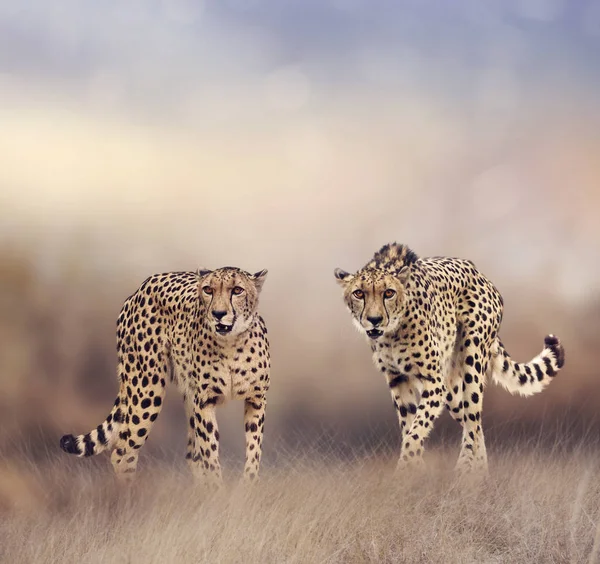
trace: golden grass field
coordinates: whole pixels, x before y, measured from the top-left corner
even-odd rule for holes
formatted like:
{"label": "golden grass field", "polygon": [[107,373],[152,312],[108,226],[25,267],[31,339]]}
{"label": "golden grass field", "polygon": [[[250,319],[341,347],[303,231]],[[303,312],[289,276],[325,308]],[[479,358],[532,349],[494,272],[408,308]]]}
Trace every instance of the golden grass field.
{"label": "golden grass field", "polygon": [[600,453],[563,444],[549,449],[516,447],[490,453],[491,473],[489,479],[476,485],[456,479],[450,470],[456,453],[430,450],[426,474],[393,479],[394,454],[340,461],[338,457],[285,457],[286,463],[265,467],[260,483],[248,488],[238,484],[229,464],[225,489],[212,495],[194,485],[185,466],[172,466],[146,459],[132,487],[116,485],[106,457],[86,461],[51,455],[46,463],[22,463],[20,469],[37,487],[28,504],[10,508],[6,502],[0,513],[0,557],[5,563],[161,563],[165,562],[274,563],[394,562],[437,563],[536,563],[597,562],[600,554]]}

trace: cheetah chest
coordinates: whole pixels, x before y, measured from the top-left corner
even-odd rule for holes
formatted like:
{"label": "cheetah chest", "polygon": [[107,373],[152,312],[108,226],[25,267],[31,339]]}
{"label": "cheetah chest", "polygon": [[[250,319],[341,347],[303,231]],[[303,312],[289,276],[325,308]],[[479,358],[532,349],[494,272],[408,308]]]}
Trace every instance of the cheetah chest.
{"label": "cheetah chest", "polygon": [[242,398],[248,395],[254,388],[257,382],[257,378],[249,366],[241,366],[237,363],[232,363],[228,368],[229,376],[228,399]]}
{"label": "cheetah chest", "polygon": [[252,372],[245,367],[234,361],[223,359],[213,363],[208,387],[206,384],[207,380],[203,378],[201,387],[203,392],[210,398],[214,398],[218,404],[234,399],[241,399],[247,396],[254,387],[256,378]]}

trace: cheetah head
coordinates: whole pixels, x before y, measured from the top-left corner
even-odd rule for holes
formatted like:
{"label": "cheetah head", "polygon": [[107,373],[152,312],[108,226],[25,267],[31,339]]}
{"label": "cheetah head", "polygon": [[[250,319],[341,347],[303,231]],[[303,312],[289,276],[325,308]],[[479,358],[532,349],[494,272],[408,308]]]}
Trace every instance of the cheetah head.
{"label": "cheetah head", "polygon": [[334,273],[338,282],[343,289],[345,303],[353,316],[353,320],[360,332],[364,332],[370,339],[375,340],[386,334],[393,333],[397,328],[403,316],[406,295],[405,289],[409,276],[408,265],[396,272],[368,266],[353,274],[337,268]]}
{"label": "cheetah head", "polygon": [[234,267],[225,267],[213,271],[207,270],[198,270],[200,278],[199,291],[200,298],[205,307],[206,319],[211,330],[220,337],[235,337],[246,331],[254,321],[258,304],[258,298],[267,274],[267,270],[263,270],[253,274]]}

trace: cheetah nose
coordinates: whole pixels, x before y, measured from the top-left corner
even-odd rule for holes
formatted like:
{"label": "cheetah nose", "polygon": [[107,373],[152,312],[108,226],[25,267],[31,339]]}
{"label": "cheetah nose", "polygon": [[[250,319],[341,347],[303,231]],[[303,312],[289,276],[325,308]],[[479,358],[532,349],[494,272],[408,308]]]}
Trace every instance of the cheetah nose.
{"label": "cheetah nose", "polygon": [[372,327],[376,327],[383,321],[383,317],[381,316],[371,317],[367,316],[367,320],[374,326]]}
{"label": "cheetah nose", "polygon": [[225,311],[221,311],[213,310],[212,313],[213,317],[218,321],[219,321],[225,316],[227,312]]}

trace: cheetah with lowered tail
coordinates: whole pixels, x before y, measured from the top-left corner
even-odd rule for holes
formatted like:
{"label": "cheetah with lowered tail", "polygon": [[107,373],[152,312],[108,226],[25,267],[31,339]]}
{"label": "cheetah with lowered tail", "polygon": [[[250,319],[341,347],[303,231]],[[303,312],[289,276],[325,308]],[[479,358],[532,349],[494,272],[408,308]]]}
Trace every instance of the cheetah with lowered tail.
{"label": "cheetah with lowered tail", "polygon": [[472,469],[487,472],[487,458],[482,425],[482,404],[484,385],[489,377],[512,393],[528,396],[542,391],[564,365],[564,350],[559,338],[547,335],[543,351],[528,363],[516,363],[508,355],[498,336],[503,313],[503,301],[499,292],[487,278],[479,272],[471,261],[444,257],[420,258],[406,246],[394,243],[383,246],[365,266],[353,275],[337,268],[334,275],[342,288],[345,302],[357,327],[369,337],[375,365],[386,377],[397,411],[402,438],[402,446],[397,468],[423,464],[424,443],[444,405],[463,429],[462,444],[456,467],[459,472]]}
{"label": "cheetah with lowered tail", "polygon": [[245,479],[252,480],[258,477],[266,402],[270,376],[270,354],[265,323],[257,312],[258,298],[267,274],[266,270],[251,274],[235,267],[224,267],[214,271],[178,272],[153,275],[146,280],[134,294],[125,301],[117,321],[118,376],[121,388],[112,410],[104,422],[86,435],[64,435],[60,441],[62,450],[81,457],[95,455],[107,450],[112,451],[111,461],[115,471],[120,478],[132,478],[136,470],[139,450],[144,444],[163,404],[167,380],[173,379],[182,393],[189,427],[186,457],[194,474],[211,486],[220,486],[222,479],[219,458],[219,436],[216,417],[216,406],[230,399],[242,399],[245,403],[244,413],[246,444]]}

